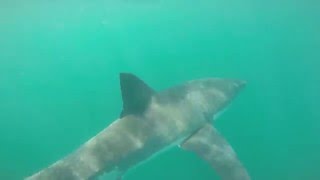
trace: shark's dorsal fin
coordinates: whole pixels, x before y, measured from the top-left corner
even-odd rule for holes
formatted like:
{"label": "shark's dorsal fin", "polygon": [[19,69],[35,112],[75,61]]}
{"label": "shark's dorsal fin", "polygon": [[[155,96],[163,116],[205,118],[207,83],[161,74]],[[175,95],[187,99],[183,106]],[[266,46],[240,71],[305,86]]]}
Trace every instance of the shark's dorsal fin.
{"label": "shark's dorsal fin", "polygon": [[132,114],[142,114],[150,103],[151,98],[155,92],[154,90],[150,88],[147,84],[134,75],[129,73],[120,73],[120,83],[122,96],[123,104],[123,109],[120,115],[120,118],[127,115]]}

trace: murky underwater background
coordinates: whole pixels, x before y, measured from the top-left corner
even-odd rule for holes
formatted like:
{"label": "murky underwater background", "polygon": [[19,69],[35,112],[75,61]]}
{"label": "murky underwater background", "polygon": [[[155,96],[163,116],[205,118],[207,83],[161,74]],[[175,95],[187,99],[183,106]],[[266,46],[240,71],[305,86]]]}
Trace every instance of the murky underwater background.
{"label": "murky underwater background", "polygon": [[[319,1],[303,0],[258,1],[250,0],[133,0],[53,1],[45,0],[17,1],[1,0],[0,5],[0,179],[7,180],[21,179],[65,156],[116,119],[121,111],[121,101],[118,78],[118,72],[132,72],[156,89],[161,90],[188,80],[204,77],[227,77],[248,80],[248,85],[230,107],[214,124],[231,143],[254,180],[320,180],[319,168],[320,164],[320,72],[320,5]],[[161,180],[165,179],[204,180],[218,179],[215,173],[208,165],[195,155],[178,148],[174,148],[129,172],[125,179],[132,180],[141,180],[148,179]]]}

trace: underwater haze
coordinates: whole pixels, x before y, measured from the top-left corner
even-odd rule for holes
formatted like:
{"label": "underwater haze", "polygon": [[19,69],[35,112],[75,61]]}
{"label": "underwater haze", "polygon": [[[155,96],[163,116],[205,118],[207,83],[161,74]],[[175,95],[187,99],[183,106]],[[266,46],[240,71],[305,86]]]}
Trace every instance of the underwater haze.
{"label": "underwater haze", "polygon": [[[64,1],[34,0],[28,1],[10,0],[1,0],[0,5],[0,180],[18,180],[27,177],[70,153],[119,117],[122,106],[119,79],[119,72],[134,73],[155,89],[162,90],[192,79],[208,77],[221,77],[247,80],[247,85],[227,111],[213,123],[228,140],[249,172],[252,180],[319,180],[320,154],[320,12],[320,1],[304,0],[272,0],[268,1],[240,0],[96,0],[91,1],[77,0]],[[205,162],[192,153],[177,148],[173,148],[130,171],[124,178],[130,180],[164,179],[203,180],[219,179],[214,170]]]}

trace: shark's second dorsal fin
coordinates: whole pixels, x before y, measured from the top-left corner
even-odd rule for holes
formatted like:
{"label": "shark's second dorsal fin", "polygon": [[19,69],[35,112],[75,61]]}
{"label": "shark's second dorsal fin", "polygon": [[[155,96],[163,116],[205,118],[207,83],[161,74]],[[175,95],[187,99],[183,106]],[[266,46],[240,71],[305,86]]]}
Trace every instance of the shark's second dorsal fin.
{"label": "shark's second dorsal fin", "polygon": [[148,106],[152,96],[155,93],[153,89],[152,89],[145,83],[137,77],[135,75],[128,73],[120,73],[120,83],[122,96],[123,104],[123,109],[120,115],[120,118],[127,115],[132,114],[142,114]]}

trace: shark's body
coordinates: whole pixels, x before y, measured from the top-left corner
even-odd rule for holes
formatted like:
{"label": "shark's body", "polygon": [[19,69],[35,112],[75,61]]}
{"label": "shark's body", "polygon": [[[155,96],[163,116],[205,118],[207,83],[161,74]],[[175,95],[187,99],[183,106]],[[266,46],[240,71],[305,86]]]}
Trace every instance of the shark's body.
{"label": "shark's body", "polygon": [[138,78],[131,74],[122,73],[120,76],[123,102],[123,110],[119,118],[98,134],[85,143],[77,150],[68,156],[28,178],[28,180],[67,180],[94,179],[104,173],[108,173],[114,170],[122,172],[119,178],[130,168],[148,159],[158,152],[173,145],[178,145],[184,149],[194,152],[210,163],[223,180],[249,180],[250,178],[246,170],[241,164],[231,146],[224,140],[210,123],[214,116],[226,107],[244,85],[244,81],[213,78],[194,80],[158,93],[154,91]]}

